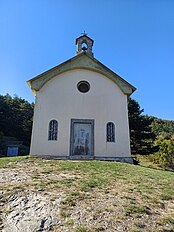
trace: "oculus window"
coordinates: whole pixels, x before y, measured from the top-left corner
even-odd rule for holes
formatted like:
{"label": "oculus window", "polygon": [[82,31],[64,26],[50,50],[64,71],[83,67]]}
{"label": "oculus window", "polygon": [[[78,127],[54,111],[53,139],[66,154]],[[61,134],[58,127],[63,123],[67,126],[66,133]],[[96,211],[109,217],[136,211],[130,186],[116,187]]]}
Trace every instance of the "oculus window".
{"label": "oculus window", "polygon": [[86,81],[80,81],[77,85],[77,89],[82,93],[87,93],[90,89],[90,84]]}

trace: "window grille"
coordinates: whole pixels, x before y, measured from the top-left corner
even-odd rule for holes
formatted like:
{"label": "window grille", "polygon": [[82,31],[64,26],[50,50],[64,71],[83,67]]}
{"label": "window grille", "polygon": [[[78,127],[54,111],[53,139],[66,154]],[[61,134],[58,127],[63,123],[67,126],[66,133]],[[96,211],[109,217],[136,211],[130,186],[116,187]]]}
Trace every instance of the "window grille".
{"label": "window grille", "polygon": [[107,139],[106,137],[107,142],[115,142],[115,126],[113,122],[109,122],[108,121],[106,130],[107,134]]}
{"label": "window grille", "polygon": [[55,120],[51,120],[49,123],[49,129],[48,136],[48,140],[57,140],[58,125],[58,122]]}

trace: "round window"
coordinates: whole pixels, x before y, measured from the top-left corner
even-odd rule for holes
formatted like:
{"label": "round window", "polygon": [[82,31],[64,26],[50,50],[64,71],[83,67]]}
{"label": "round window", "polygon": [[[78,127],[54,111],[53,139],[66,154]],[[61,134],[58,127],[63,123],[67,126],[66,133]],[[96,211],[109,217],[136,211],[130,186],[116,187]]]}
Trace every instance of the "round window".
{"label": "round window", "polygon": [[83,93],[84,93],[88,92],[90,88],[90,84],[86,81],[80,81],[77,85],[78,90]]}

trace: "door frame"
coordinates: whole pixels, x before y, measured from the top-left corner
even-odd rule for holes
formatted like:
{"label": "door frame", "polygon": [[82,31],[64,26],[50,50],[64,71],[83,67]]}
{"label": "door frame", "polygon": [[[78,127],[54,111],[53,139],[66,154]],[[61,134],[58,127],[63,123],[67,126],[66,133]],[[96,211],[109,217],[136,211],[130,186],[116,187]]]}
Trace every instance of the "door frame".
{"label": "door frame", "polygon": [[91,144],[91,152],[90,156],[93,156],[94,154],[94,120],[92,119],[71,119],[70,134],[70,156],[76,156],[74,155],[73,154],[73,141],[74,137],[73,139],[74,125],[76,123],[87,124],[91,124],[91,141],[92,139]]}

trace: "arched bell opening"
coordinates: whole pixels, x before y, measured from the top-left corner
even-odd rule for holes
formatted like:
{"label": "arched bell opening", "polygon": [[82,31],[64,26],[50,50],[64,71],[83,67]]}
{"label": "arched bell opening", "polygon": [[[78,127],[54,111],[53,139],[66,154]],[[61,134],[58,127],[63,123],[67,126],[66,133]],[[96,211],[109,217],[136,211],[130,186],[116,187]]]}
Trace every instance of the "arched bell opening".
{"label": "arched bell opening", "polygon": [[88,46],[86,42],[82,42],[82,43],[81,47],[82,51],[87,51],[88,50]]}

